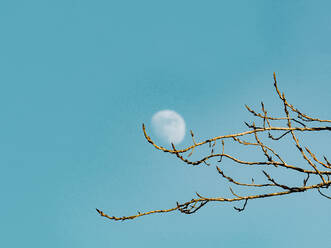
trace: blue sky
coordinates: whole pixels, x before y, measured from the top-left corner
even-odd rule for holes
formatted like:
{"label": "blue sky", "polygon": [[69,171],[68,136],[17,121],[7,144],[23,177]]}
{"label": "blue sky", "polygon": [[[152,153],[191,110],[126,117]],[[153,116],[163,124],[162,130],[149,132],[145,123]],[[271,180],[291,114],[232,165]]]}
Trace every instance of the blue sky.
{"label": "blue sky", "polygon": [[[216,175],[215,168],[190,168],[173,157],[156,150],[144,139],[141,129],[142,122],[149,128],[152,115],[161,109],[173,109],[185,118],[187,129],[193,129],[198,140],[245,130],[243,122],[253,120],[244,108],[244,103],[256,108],[263,99],[268,110],[278,113],[281,106],[273,90],[272,72],[277,72],[280,88],[286,93],[289,101],[307,112],[324,119],[330,119],[331,63],[331,5],[329,1],[102,1],[59,1],[17,0],[0,2],[0,91],[1,127],[0,135],[1,195],[0,215],[1,247],[179,247],[216,247],[315,247],[331,243],[329,221],[331,217],[330,202],[313,192],[250,202],[245,212],[238,214],[230,204],[211,204],[194,215],[188,216],[178,213],[149,216],[122,223],[111,222],[97,215],[95,208],[99,208],[112,215],[129,215],[138,211],[173,207],[176,201],[190,200],[196,191],[206,195],[220,195],[227,191],[227,183]],[[329,154],[329,138],[320,136],[315,140],[314,149]],[[192,144],[188,136],[181,145]],[[240,176],[241,170],[234,169]]]}

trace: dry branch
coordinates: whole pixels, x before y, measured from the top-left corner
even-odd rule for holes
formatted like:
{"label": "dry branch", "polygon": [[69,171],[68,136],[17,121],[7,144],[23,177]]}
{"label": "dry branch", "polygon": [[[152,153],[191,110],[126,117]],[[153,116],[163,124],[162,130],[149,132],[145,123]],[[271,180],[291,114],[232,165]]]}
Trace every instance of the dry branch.
{"label": "dry branch", "polygon": [[[161,210],[154,210],[133,215],[120,217],[110,216],[98,209],[95,210],[102,216],[115,221],[121,220],[122,221],[156,213],[165,213],[177,210],[185,214],[191,214],[196,212],[210,202],[229,202],[244,201],[243,208],[233,207],[239,212],[245,210],[248,200],[285,195],[316,189],[324,198],[331,199],[331,197],[321,191],[321,188],[328,189],[331,184],[330,178],[331,172],[331,165],[327,157],[323,156],[324,162],[314,153],[308,148],[301,145],[296,133],[331,131],[331,126],[323,126],[324,123],[331,123],[331,120],[324,120],[305,114],[292,105],[288,103],[284,93],[279,92],[275,72],[274,75],[274,85],[276,92],[282,102],[285,116],[279,117],[269,116],[266,110],[263,102],[261,102],[262,113],[258,113],[245,104],[246,109],[255,117],[262,121],[262,126],[256,126],[254,121],[252,124],[245,123],[249,130],[244,132],[214,137],[197,143],[191,130],[191,136],[194,144],[183,149],[177,149],[172,143],[172,150],[158,145],[148,136],[144,123],[142,127],[145,139],[157,149],[174,155],[186,164],[194,166],[203,165],[211,165],[207,162],[213,158],[219,158],[218,162],[221,163],[223,158],[229,159],[240,165],[247,166],[262,166],[268,168],[268,166],[274,166],[279,170],[286,169],[297,173],[298,177],[304,176],[303,185],[299,185],[291,186],[287,184],[279,183],[267,171],[261,170],[265,177],[266,182],[257,184],[252,177],[252,183],[246,183],[240,182],[225,174],[223,170],[216,166],[217,171],[224,179],[230,183],[248,188],[253,187],[263,190],[268,187],[275,189],[273,193],[262,193],[254,195],[239,196],[230,187],[230,191],[234,196],[234,198],[213,197],[206,197],[196,193],[197,197],[181,204],[177,202],[176,206],[172,208]],[[302,159],[298,164],[288,164],[282,156],[273,149],[262,142],[258,135],[267,133],[269,138],[276,141],[282,139],[289,134]],[[232,139],[236,144],[246,146],[252,146],[260,149],[265,158],[265,161],[247,161],[234,156],[225,152],[224,139]],[[211,150],[210,153],[195,161],[189,159],[195,149],[207,144]],[[222,153],[215,153],[215,144],[221,140],[222,148]],[[309,184],[309,178],[316,177],[320,179],[320,183]],[[255,139],[255,143],[242,140],[241,137],[251,136]],[[271,135],[270,131],[279,132],[278,138]],[[311,169],[306,169],[302,167],[302,161],[308,165]],[[298,116],[293,118],[291,114]]]}

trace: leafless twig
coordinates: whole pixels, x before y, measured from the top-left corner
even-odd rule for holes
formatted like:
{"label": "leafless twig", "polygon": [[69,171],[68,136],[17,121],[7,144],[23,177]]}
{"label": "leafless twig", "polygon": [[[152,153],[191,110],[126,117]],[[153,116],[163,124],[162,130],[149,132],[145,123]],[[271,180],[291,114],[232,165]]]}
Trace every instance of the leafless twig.
{"label": "leafless twig", "polygon": [[[279,196],[307,191],[308,190],[317,189],[320,194],[327,199],[331,199],[331,197],[321,192],[321,188],[327,189],[331,184],[330,178],[331,172],[331,165],[327,157],[323,156],[324,162],[311,150],[301,144],[296,133],[331,131],[331,126],[324,125],[331,123],[331,120],[324,120],[305,114],[289,103],[285,97],[285,94],[279,91],[275,73],[274,74],[274,85],[276,92],[282,103],[285,116],[281,117],[274,117],[269,115],[262,101],[261,104],[262,114],[255,111],[246,105],[246,109],[255,117],[262,121],[261,126],[256,126],[254,121],[252,124],[245,123],[249,130],[248,131],[214,137],[197,143],[192,130],[191,135],[194,144],[183,149],[177,149],[172,143],[172,150],[158,145],[148,136],[144,123],[142,128],[146,140],[157,149],[167,153],[173,154],[179,159],[188,165],[196,166],[203,165],[210,165],[210,160],[214,158],[219,158],[218,162],[222,164],[223,158],[229,159],[238,164],[244,166],[260,166],[264,168],[262,171],[267,182],[256,183],[252,177],[252,183],[243,183],[224,173],[219,166],[216,166],[217,171],[225,180],[238,186],[248,188],[255,187],[262,190],[269,187],[275,191],[271,193],[262,193],[254,195],[248,194],[244,196],[237,195],[230,186],[230,190],[235,198],[211,197],[206,197],[196,193],[197,197],[181,204],[177,202],[176,206],[172,208],[161,210],[155,210],[144,212],[139,212],[135,215],[119,217],[111,216],[98,209],[96,209],[101,216],[116,221],[122,221],[156,213],[165,213],[177,210],[185,214],[193,214],[210,202],[234,202],[245,201],[242,208],[234,207],[239,213],[245,210],[248,200]],[[291,164],[287,163],[283,157],[268,145],[264,144],[258,135],[268,134],[269,138],[276,141],[282,139],[289,134],[303,161],[311,169],[304,169],[302,162]],[[230,139],[235,143],[239,145],[256,147],[261,151],[265,158],[263,161],[248,161],[225,152],[225,139]],[[303,176],[303,185],[290,185],[277,182],[266,170],[271,166],[276,167],[280,170],[286,169],[297,173],[298,178]],[[195,149],[207,144],[211,150],[210,153],[197,160],[193,161],[189,159]],[[221,140],[222,149],[221,153],[215,152],[215,144]],[[308,180],[312,177],[319,178],[320,183],[308,184]],[[248,142],[241,138],[251,136],[257,142]],[[271,135],[270,131],[279,133],[278,138]],[[292,118],[291,114],[297,115]]]}

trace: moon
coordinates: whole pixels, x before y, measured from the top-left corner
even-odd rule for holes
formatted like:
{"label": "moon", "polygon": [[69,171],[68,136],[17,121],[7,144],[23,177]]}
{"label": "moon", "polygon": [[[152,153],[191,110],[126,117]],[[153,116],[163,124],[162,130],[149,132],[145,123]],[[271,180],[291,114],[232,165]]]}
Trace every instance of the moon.
{"label": "moon", "polygon": [[153,115],[152,120],[151,119],[153,129],[157,136],[164,141],[168,143],[172,143],[177,144],[183,141],[185,135],[186,129],[185,121],[184,121],[183,117],[174,111],[170,110],[161,110],[163,111],[159,111]]}

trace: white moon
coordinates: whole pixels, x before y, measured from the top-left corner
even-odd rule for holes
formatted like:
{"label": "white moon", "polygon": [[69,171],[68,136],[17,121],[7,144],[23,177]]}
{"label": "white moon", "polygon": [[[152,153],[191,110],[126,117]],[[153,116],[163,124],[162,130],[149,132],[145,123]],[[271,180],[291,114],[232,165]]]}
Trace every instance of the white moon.
{"label": "white moon", "polygon": [[184,138],[186,129],[185,121],[184,120],[179,114],[174,111],[170,110],[163,110],[154,114],[152,118],[152,126],[157,136],[163,140],[167,142],[177,144],[181,142]]}

